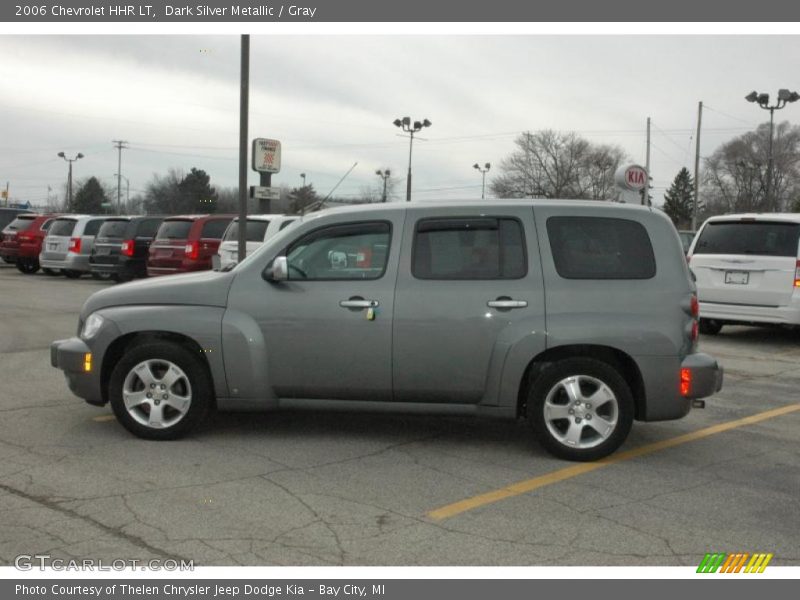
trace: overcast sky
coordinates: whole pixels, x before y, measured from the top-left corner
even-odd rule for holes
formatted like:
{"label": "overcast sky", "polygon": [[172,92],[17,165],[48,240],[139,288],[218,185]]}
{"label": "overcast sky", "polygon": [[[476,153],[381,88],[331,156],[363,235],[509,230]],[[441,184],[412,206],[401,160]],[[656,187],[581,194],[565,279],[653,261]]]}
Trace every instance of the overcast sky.
{"label": "overcast sky", "polygon": [[[651,169],[657,202],[682,165],[693,169],[697,102],[705,101],[701,155],[709,155],[718,145],[766,120],[768,114],[742,99],[753,89],[774,94],[783,87],[798,89],[799,36],[369,36],[251,36],[250,137],[273,137],[283,141],[282,172],[273,177],[273,184],[301,185],[300,172],[324,195],[356,161],[358,165],[337,191],[337,195],[357,196],[364,187],[379,185],[376,169],[389,168],[398,176],[397,195],[404,198],[409,143],[391,123],[396,117],[428,118],[433,124],[414,145],[414,199],[480,198],[480,175],[471,165],[492,162],[489,178],[498,171],[500,160],[514,150],[513,139],[520,131],[550,128],[578,132],[594,142],[620,144],[634,162],[645,162],[645,118],[652,117]],[[43,204],[49,192],[62,194],[68,166],[56,153],[85,154],[74,166],[76,180],[92,175],[116,187],[117,155],[111,140],[128,140],[130,148],[122,152],[122,174],[130,179],[131,196],[143,190],[154,174],[165,174],[168,169],[205,168],[215,185],[225,187],[237,184],[239,36],[110,36],[4,36],[0,38],[0,187],[9,181],[12,199]],[[800,121],[800,103],[778,113],[781,120]],[[259,181],[250,170],[250,185]]]}

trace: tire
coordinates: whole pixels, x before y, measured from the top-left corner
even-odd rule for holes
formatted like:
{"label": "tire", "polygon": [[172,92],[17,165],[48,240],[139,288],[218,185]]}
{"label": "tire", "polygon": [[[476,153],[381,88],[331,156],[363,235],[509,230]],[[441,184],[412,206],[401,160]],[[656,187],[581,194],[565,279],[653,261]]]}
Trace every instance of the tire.
{"label": "tire", "polygon": [[[607,363],[592,358],[570,358],[551,363],[544,368],[529,390],[527,406],[527,418],[539,443],[550,453],[559,458],[574,461],[593,461],[611,454],[624,443],[631,429],[634,415],[634,402],[630,388],[618,371]],[[602,402],[590,402],[588,408],[586,401],[594,398],[593,394],[601,394]],[[598,423],[602,424],[603,431],[596,427]]]}
{"label": "tire", "polygon": [[699,324],[699,333],[707,335],[715,335],[719,334],[723,326],[721,322],[711,319],[700,319]]}
{"label": "tire", "polygon": [[91,277],[96,280],[105,281],[112,279],[112,275],[109,273],[91,272]]}
{"label": "tire", "polygon": [[43,268],[42,270],[44,274],[48,275],[49,276],[58,276],[61,274],[60,270],[55,269]]}
{"label": "tire", "polygon": [[[213,403],[213,383],[206,367],[198,355],[175,343],[154,341],[136,345],[127,350],[112,372],[109,384],[109,395],[111,406],[118,420],[128,431],[141,438],[153,440],[171,440],[180,438],[204,420]],[[166,396],[167,398],[147,397],[147,393]],[[152,411],[156,406],[160,406],[156,420]],[[173,378],[172,384],[165,378]],[[126,408],[125,396],[129,400]],[[161,390],[160,385],[168,386]]]}
{"label": "tire", "polygon": [[76,279],[80,278],[83,274],[81,271],[73,270],[62,270],[63,273],[67,278],[72,279]]}
{"label": "tire", "polygon": [[19,260],[16,262],[16,266],[19,271],[24,274],[34,274],[39,270],[40,266],[38,261],[28,260]]}

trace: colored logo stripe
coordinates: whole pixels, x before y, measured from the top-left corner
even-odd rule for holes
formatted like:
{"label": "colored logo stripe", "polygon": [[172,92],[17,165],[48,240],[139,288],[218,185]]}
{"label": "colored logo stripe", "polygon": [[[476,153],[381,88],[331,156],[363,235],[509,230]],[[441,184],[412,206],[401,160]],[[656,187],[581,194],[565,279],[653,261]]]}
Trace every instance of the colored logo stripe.
{"label": "colored logo stripe", "polygon": [[742,572],[747,573],[763,573],[769,563],[774,555],[771,553],[757,553],[753,554],[745,553],[707,553],[702,560],[697,569],[697,573],[736,573]]}

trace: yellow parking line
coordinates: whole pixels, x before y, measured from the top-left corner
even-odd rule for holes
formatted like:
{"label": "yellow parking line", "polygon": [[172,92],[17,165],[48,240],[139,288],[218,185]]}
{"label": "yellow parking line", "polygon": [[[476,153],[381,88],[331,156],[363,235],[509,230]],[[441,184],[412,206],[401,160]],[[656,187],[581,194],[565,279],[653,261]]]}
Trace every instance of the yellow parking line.
{"label": "yellow parking line", "polygon": [[740,419],[723,423],[633,449],[617,453],[595,462],[577,464],[530,479],[514,483],[499,489],[481,494],[429,511],[426,516],[435,520],[444,520],[473,509],[519,495],[621,462],[694,441],[737,428],[756,423],[800,410],[800,403],[759,413]]}
{"label": "yellow parking line", "polygon": [[108,415],[104,415],[93,417],[92,420],[96,422],[107,422],[111,421],[116,420],[116,417],[112,414],[106,414]]}

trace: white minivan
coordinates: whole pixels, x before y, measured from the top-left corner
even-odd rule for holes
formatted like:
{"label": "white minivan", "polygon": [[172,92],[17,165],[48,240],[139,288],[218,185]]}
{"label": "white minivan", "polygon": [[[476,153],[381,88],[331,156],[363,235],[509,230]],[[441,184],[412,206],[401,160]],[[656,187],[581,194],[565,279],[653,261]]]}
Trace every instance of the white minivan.
{"label": "white minivan", "polygon": [[800,325],[800,213],[760,213],[756,214],[734,214],[709,218],[697,234],[689,251],[689,265],[695,275],[700,307],[700,332],[710,334],[717,334],[725,323],[739,323]]}
{"label": "white minivan", "polygon": [[[258,215],[248,215],[247,219],[246,240],[246,251],[248,255],[257,249],[267,240],[296,221],[299,217],[295,216],[276,214],[262,214]],[[224,270],[238,263],[238,217],[230,223],[224,234],[216,256],[212,257],[212,262],[214,270]]]}

